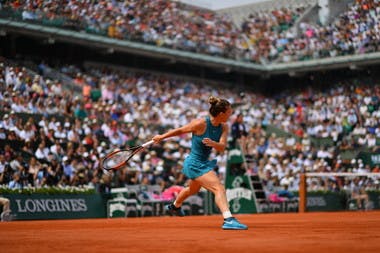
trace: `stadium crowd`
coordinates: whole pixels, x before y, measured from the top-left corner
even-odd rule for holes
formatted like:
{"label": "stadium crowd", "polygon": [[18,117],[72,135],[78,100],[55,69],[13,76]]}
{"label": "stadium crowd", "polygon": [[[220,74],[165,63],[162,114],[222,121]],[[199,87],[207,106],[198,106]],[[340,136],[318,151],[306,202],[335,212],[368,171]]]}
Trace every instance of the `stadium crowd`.
{"label": "stadium crowd", "polygon": [[20,11],[23,20],[30,21],[42,21],[46,24],[75,29],[108,36],[112,38],[133,40],[177,49],[228,57],[234,57],[239,45],[243,42],[238,30],[226,15],[217,15],[213,12],[192,7],[175,1],[159,0],[139,1],[135,0],[127,1],[108,1],[16,1],[9,1],[4,4],[3,8],[11,7],[13,10]]}
{"label": "stadium crowd", "polygon": [[46,25],[55,26],[104,35],[114,38],[138,41],[165,47],[266,64],[273,62],[288,62],[356,54],[360,54],[379,51],[380,3],[376,0],[355,0],[348,8],[329,24],[325,25],[303,22],[295,28],[296,21],[310,6],[306,4],[298,6],[285,6],[279,9],[258,12],[250,14],[238,28],[229,16],[204,9],[199,9],[174,1],[160,0],[138,1],[134,0],[126,1],[108,1],[5,1],[1,8],[6,11],[15,12],[22,20],[30,22],[38,22]]}
{"label": "stadium crowd", "polygon": [[286,53],[286,51],[290,45],[296,38],[295,32],[291,29],[294,25],[296,20],[302,15],[308,6],[300,5],[300,6],[288,8],[285,7],[281,9],[270,11],[262,11],[251,15],[241,24],[241,29],[247,39],[248,47],[249,49],[244,58],[255,62],[268,63],[278,60],[280,56]]}
{"label": "stadium crowd", "polygon": [[[120,75],[115,72],[107,75],[96,70],[91,71],[92,74],[76,74],[73,78],[73,83],[83,88],[83,93],[77,96],[63,87],[59,82],[47,79],[22,67],[11,66],[2,61],[1,68],[2,73],[0,103],[5,113],[0,124],[2,144],[0,182],[12,188],[31,186],[58,185],[64,186],[71,185],[77,186],[87,184],[97,185],[107,177],[99,167],[99,161],[108,151],[138,142],[145,141],[164,126],[185,123],[199,107],[208,112],[195,97],[201,91],[203,100],[210,94],[211,88],[200,89],[190,82],[177,81],[162,77],[134,74]],[[177,141],[166,141],[163,146],[144,153],[130,164],[142,173],[128,173],[124,170],[119,171],[114,178],[114,186],[121,186],[127,184],[135,184],[148,181],[152,184],[183,184],[184,179],[180,173],[180,163],[190,146],[190,136]],[[92,90],[97,87],[101,90],[100,98],[94,98]],[[172,164],[168,170],[164,170],[164,162],[157,152],[165,157],[165,161]],[[23,113],[28,116],[23,119],[19,116]],[[37,120],[36,115],[40,116]]]}
{"label": "stadium crowd", "polygon": [[[190,135],[171,139],[146,151],[132,160],[131,164],[137,172],[128,172],[125,168],[112,175],[106,175],[99,165],[102,157],[111,150],[144,142],[155,134],[166,128],[183,124],[195,117],[207,115],[206,100],[210,94],[225,97],[237,105],[233,119],[242,113],[245,127],[243,149],[248,158],[248,173],[259,174],[269,193],[281,189],[298,190],[299,171],[324,172],[380,172],[379,165],[370,166],[359,159],[346,160],[341,156],[342,152],[364,148],[370,152],[379,153],[380,125],[380,89],[378,83],[353,82],[334,84],[326,91],[306,90],[301,92],[283,93],[278,97],[268,97],[247,91],[243,94],[233,89],[200,84],[167,76],[133,72],[125,73],[117,70],[94,68],[83,71],[76,67],[61,67],[60,72],[71,75],[73,84],[82,88],[82,94],[75,94],[56,80],[51,80],[22,66],[3,59],[0,65],[0,106],[4,112],[0,122],[0,184],[13,188],[53,186],[92,186],[100,190],[106,184],[117,188],[129,184],[159,184],[163,189],[173,185],[184,185],[186,180],[181,173],[181,165],[190,148]],[[309,179],[309,188],[315,190],[351,189],[355,181],[331,177],[327,179]],[[226,171],[226,155],[213,154],[219,161],[218,172],[222,181]],[[379,181],[365,176],[359,183],[369,189],[379,189]],[[312,138],[331,138],[333,145],[313,145]],[[288,133],[285,137],[268,132],[270,125]],[[230,140],[237,134],[233,130]]]}
{"label": "stadium crowd", "polygon": [[286,62],[303,60],[308,59],[315,59],[347,55],[361,54],[379,51],[379,47],[380,35],[379,31],[380,27],[380,2],[376,0],[355,0],[353,4],[349,6],[348,10],[342,13],[332,22],[324,26],[320,24],[314,24],[303,22],[300,25],[300,37],[295,38],[288,41],[281,56],[281,61]]}

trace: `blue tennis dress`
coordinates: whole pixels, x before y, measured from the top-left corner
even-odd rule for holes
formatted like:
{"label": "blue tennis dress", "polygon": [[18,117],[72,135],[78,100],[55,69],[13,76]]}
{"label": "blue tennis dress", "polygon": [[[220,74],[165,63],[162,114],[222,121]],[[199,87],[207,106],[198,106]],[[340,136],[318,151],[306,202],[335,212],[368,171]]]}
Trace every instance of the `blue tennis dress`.
{"label": "blue tennis dress", "polygon": [[206,129],[205,133],[201,135],[197,135],[193,134],[192,137],[192,144],[191,151],[188,157],[185,159],[182,172],[190,179],[194,179],[212,170],[216,167],[217,159],[212,160],[208,160],[212,149],[211,147],[208,147],[201,142],[205,138],[209,138],[215,141],[219,142],[222,132],[222,124],[215,126],[212,125],[209,117],[206,117]]}

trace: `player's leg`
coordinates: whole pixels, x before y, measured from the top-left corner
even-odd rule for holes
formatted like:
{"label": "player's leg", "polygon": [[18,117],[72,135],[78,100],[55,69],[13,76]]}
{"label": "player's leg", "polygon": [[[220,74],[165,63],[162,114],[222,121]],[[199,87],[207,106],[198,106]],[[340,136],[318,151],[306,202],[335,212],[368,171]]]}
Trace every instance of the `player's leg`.
{"label": "player's leg", "polygon": [[10,203],[9,199],[1,197],[0,198],[0,205],[4,206],[3,207],[3,212],[9,212],[10,210]]}
{"label": "player's leg", "polygon": [[176,199],[174,202],[166,206],[165,208],[170,214],[174,215],[183,216],[185,215],[182,209],[181,208],[182,203],[190,196],[199,192],[200,188],[201,187],[199,183],[193,180],[190,180],[189,184],[190,185],[181,190]]}
{"label": "player's leg", "polygon": [[209,171],[209,172],[197,178],[196,180],[200,185],[213,193],[215,197],[215,202],[218,207],[222,213],[224,218],[224,222],[222,226],[223,229],[234,230],[244,230],[249,228],[247,226],[239,222],[236,218],[232,217],[226,195],[225,189],[220,180],[217,176],[214,171]]}
{"label": "player's leg", "polygon": [[3,221],[9,220],[11,210],[10,209],[10,203],[9,199],[1,197],[0,198],[0,205],[2,206],[3,210],[0,215],[0,220]]}
{"label": "player's leg", "polygon": [[209,171],[209,172],[195,179],[194,181],[198,182],[199,185],[210,191],[214,194],[215,198],[215,202],[218,207],[222,213],[229,212],[229,207],[225,192],[225,188],[224,187],[221,183],[219,178],[217,176],[214,171]]}
{"label": "player's leg", "polygon": [[190,196],[195,194],[198,193],[201,187],[201,185],[197,182],[193,180],[190,180],[189,184],[190,185],[181,190],[176,199],[174,203],[174,204],[176,207],[180,207],[185,200]]}

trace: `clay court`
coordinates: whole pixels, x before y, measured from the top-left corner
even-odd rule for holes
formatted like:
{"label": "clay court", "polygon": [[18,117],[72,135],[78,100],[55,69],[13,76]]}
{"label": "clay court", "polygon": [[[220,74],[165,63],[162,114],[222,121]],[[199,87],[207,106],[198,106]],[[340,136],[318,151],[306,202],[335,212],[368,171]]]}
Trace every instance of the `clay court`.
{"label": "clay court", "polygon": [[237,215],[238,219],[250,226],[248,231],[225,231],[220,229],[221,219],[220,215],[210,216],[165,217],[70,220],[18,221],[0,223],[0,246],[1,252],[121,252],[150,252],[154,253],[167,252],[251,252],[306,252],[311,253],[332,252],[380,252],[380,212],[325,212],[327,213]]}

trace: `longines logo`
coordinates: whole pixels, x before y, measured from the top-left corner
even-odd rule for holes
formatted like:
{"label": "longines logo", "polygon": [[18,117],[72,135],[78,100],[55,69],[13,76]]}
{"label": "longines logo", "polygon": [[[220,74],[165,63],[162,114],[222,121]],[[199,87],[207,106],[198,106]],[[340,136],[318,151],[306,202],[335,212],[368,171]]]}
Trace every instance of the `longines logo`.
{"label": "longines logo", "polygon": [[33,212],[31,213],[40,212],[85,212],[88,210],[85,199],[25,199],[27,200],[16,199],[17,208],[19,213]]}

